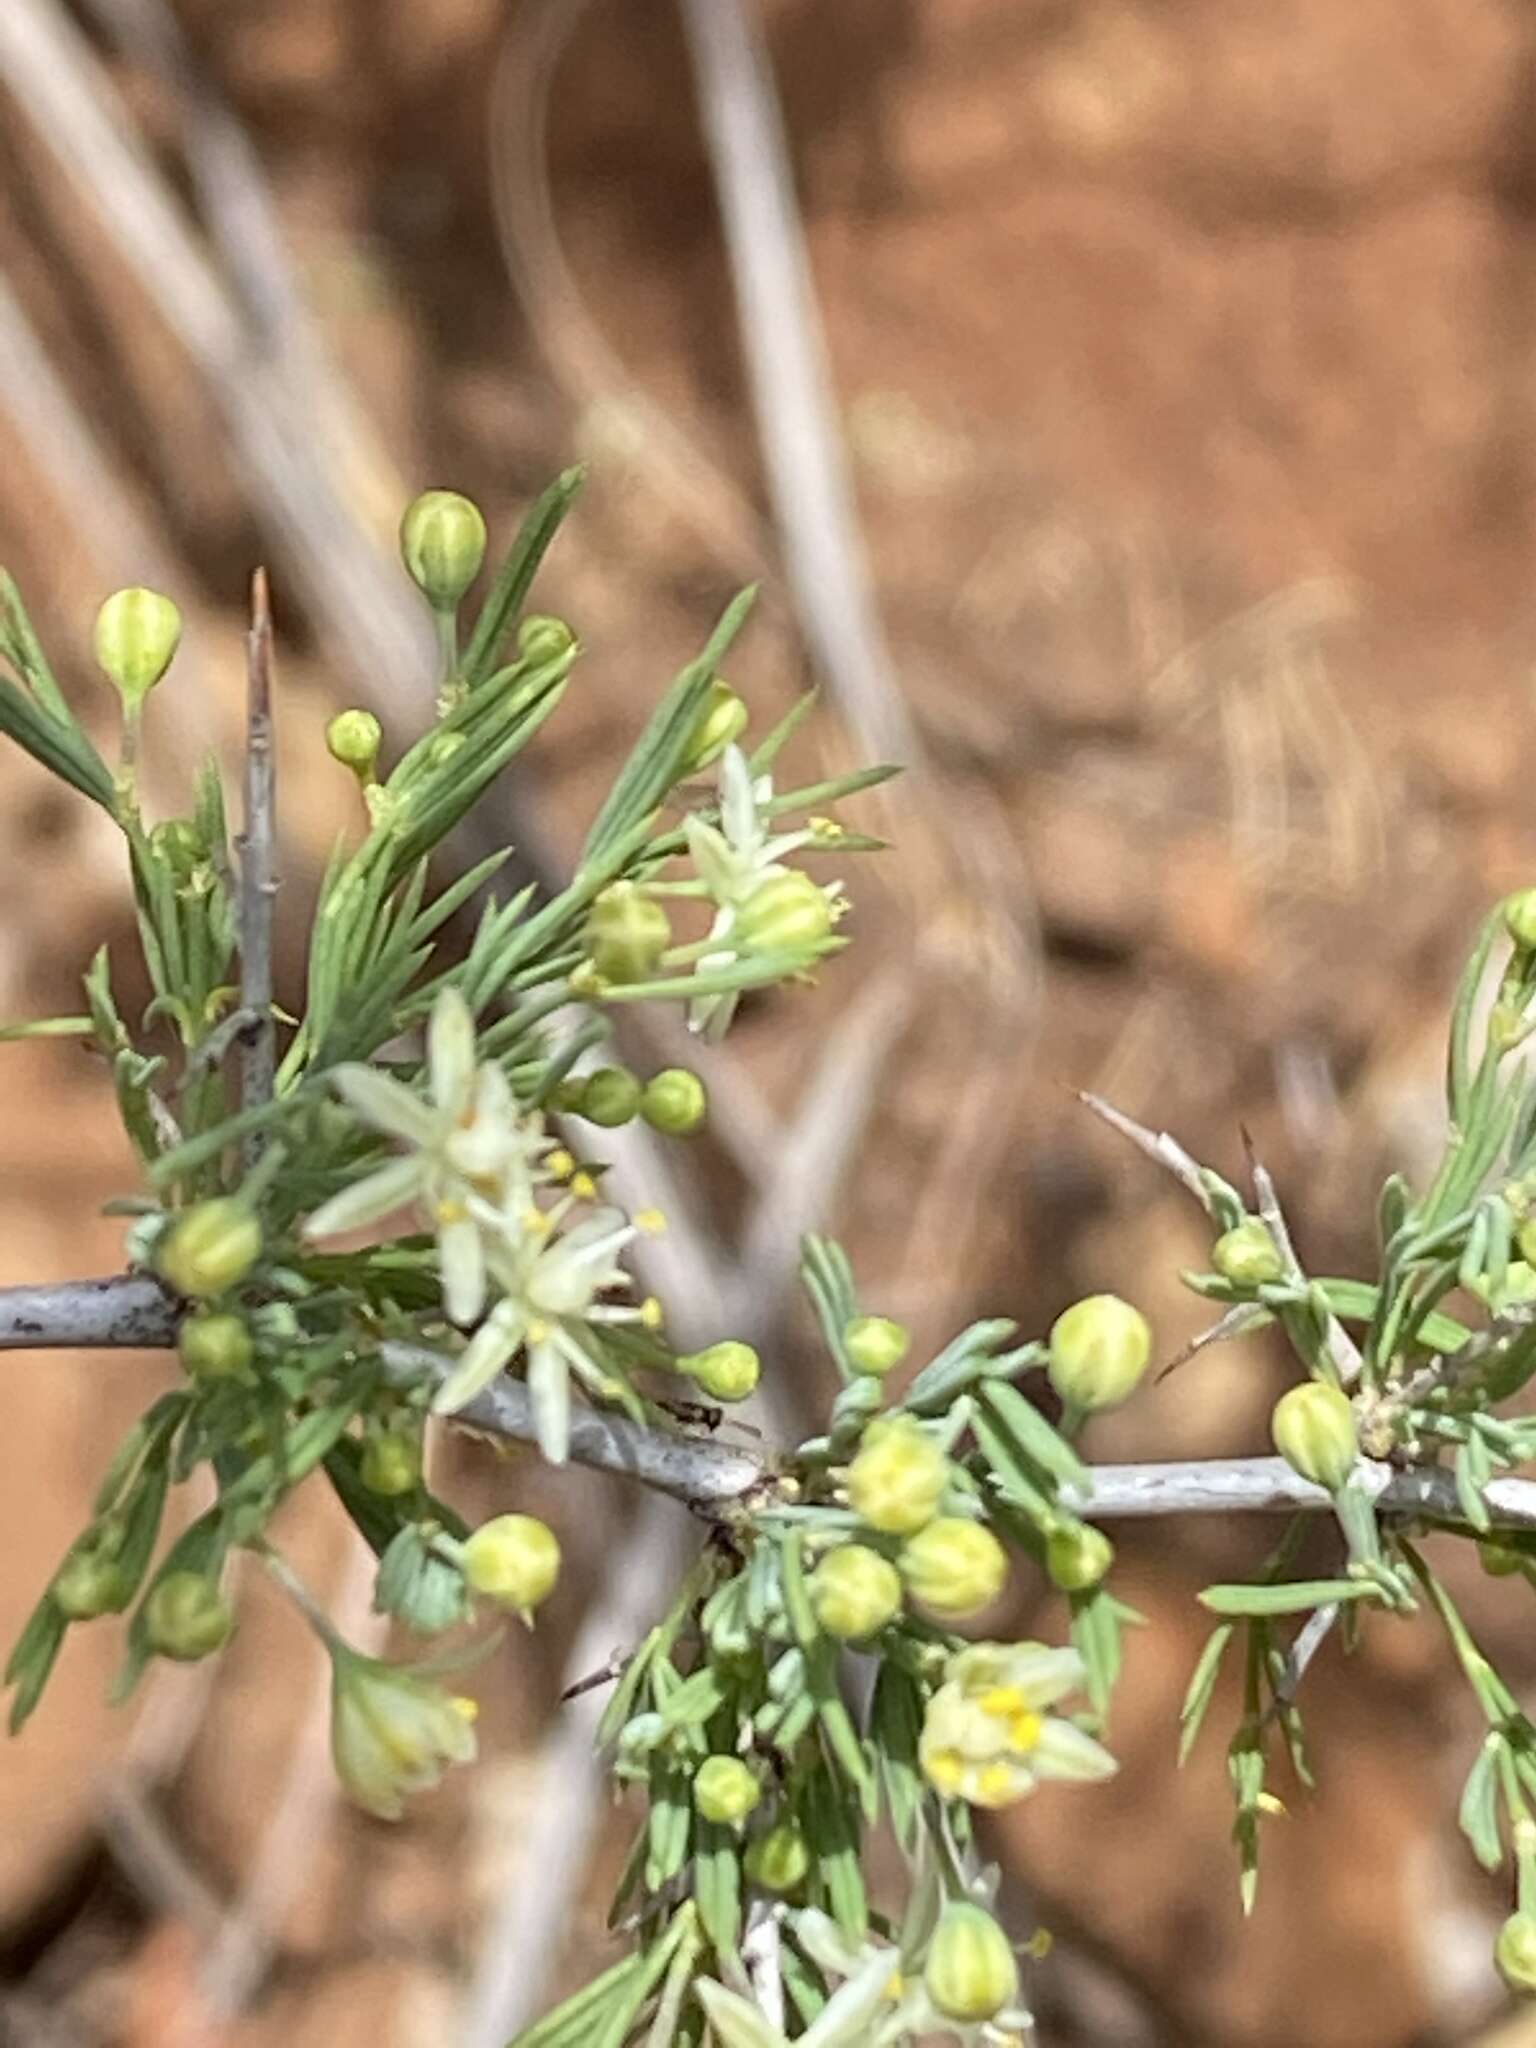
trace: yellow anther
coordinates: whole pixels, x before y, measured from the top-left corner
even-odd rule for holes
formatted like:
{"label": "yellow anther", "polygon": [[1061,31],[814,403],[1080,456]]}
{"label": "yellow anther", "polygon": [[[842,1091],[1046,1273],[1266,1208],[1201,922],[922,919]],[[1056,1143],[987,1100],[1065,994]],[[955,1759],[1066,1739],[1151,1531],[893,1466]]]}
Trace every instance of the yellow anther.
{"label": "yellow anther", "polygon": [[465,1221],[468,1216],[468,1209],[462,1202],[451,1200],[443,1200],[436,1204],[434,1213],[436,1223],[440,1226],[447,1226]]}
{"label": "yellow anther", "polygon": [[824,815],[812,816],[808,821],[808,828],[817,840],[826,843],[833,843],[846,837],[846,829],[834,818]]}
{"label": "yellow anther", "polygon": [[1029,1754],[1037,1747],[1043,1727],[1041,1715],[1026,1710],[1009,1718],[1007,1735],[1008,1745],[1016,1754]]}
{"label": "yellow anther", "polygon": [[550,1325],[541,1319],[534,1319],[527,1325],[525,1340],[528,1345],[535,1345],[546,1342],[551,1334]]}
{"label": "yellow anther", "polygon": [[888,2001],[895,2003],[899,2001],[904,1994],[905,1984],[901,1971],[897,1970],[893,1972],[885,1987],[884,1996]]}
{"label": "yellow anther", "polygon": [[555,1148],[546,1157],[545,1165],[555,1178],[563,1180],[574,1174],[578,1166],[574,1156],[564,1148]]}
{"label": "yellow anther", "polygon": [[520,1218],[523,1227],[531,1236],[547,1236],[552,1228],[551,1218],[545,1213],[530,1205],[522,1211]]}
{"label": "yellow anther", "polygon": [[477,1701],[467,1696],[451,1696],[450,1704],[466,1723],[472,1724],[478,1719],[479,1706]]}
{"label": "yellow anther", "polygon": [[943,1793],[952,1794],[958,1791],[964,1776],[964,1765],[959,1753],[953,1750],[941,1750],[924,1760],[924,1770],[930,1781]]}
{"label": "yellow anther", "polygon": [[985,1713],[997,1718],[1005,1719],[1027,1710],[1027,1702],[1020,1688],[1016,1686],[994,1686],[981,1693],[977,1703]]}
{"label": "yellow anther", "polygon": [[661,1303],[657,1297],[649,1296],[639,1305],[638,1318],[642,1326],[649,1331],[658,1332],[664,1327],[664,1311]]}
{"label": "yellow anther", "polygon": [[977,1775],[976,1789],[979,1802],[990,1807],[1006,1800],[1014,1785],[1014,1774],[1006,1763],[999,1761],[984,1766]]}
{"label": "yellow anther", "polygon": [[573,1173],[570,1182],[571,1193],[579,1200],[593,1200],[597,1194],[597,1181],[586,1169]]}
{"label": "yellow anther", "polygon": [[633,1219],[637,1227],[647,1235],[658,1236],[664,1233],[668,1227],[667,1218],[659,1208],[650,1207],[635,1212]]}

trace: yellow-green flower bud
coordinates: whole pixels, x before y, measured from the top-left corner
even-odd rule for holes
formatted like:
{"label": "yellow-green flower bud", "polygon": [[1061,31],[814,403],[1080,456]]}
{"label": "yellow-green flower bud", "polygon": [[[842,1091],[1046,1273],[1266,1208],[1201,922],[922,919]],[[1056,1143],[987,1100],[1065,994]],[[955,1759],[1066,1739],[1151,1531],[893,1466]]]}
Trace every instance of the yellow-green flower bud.
{"label": "yellow-green flower bud", "polygon": [[1267,1225],[1258,1217],[1249,1217],[1219,1237],[1212,1250],[1212,1264],[1215,1271],[1235,1284],[1254,1287],[1281,1279],[1284,1272],[1284,1262]]}
{"label": "yellow-green flower bud", "polygon": [[562,1552],[553,1530],[535,1517],[507,1513],[484,1523],[464,1541],[462,1556],[465,1579],[473,1591],[527,1617],[551,1594],[559,1576]]}
{"label": "yellow-green flower bud", "polygon": [[596,972],[609,984],[623,984],[646,980],[653,975],[672,938],[670,923],[663,907],[630,881],[619,881],[600,892],[593,902],[585,928],[585,943]]}
{"label": "yellow-green flower bud", "polygon": [[748,707],[723,678],[716,677],[710,685],[684,761],[684,772],[692,774],[711,764],[745,731],[749,718]]}
{"label": "yellow-green flower bud", "polygon": [[935,2008],[947,2018],[967,2023],[986,2022],[1005,2009],[1018,1997],[1019,1982],[1016,1958],[1004,1932],[988,1911],[966,1900],[946,1904],[931,1942],[924,1972],[924,1984]]}
{"label": "yellow-green flower bud", "polygon": [[195,1662],[221,1648],[234,1628],[234,1615],[215,1582],[197,1571],[183,1570],[170,1573],[157,1582],[146,1601],[145,1618],[149,1639],[156,1653],[180,1661]]}
{"label": "yellow-green flower bud", "polygon": [[477,505],[457,492],[441,489],[424,492],[413,501],[403,516],[400,531],[401,555],[408,572],[436,611],[453,611],[479,572],[485,554],[487,538],[485,522]]}
{"label": "yellow-green flower bud", "polygon": [[734,1827],[740,1826],[757,1806],[761,1797],[761,1787],[755,1774],[742,1760],[734,1756],[718,1754],[707,1757],[699,1767],[692,1780],[692,1797],[695,1808],[704,1819],[713,1823]]}
{"label": "yellow-green flower bud", "polygon": [[360,1466],[361,1481],[371,1491],[385,1497],[397,1497],[413,1491],[420,1481],[422,1470],[422,1450],[419,1435],[386,1430],[369,1436],[363,1448]]}
{"label": "yellow-green flower bud", "polygon": [[1509,896],[1503,906],[1503,918],[1508,935],[1517,947],[1526,951],[1536,950],[1536,888],[1527,888]]}
{"label": "yellow-green flower bud", "polygon": [[588,1121],[606,1128],[618,1127],[630,1122],[638,1112],[642,1096],[642,1087],[637,1077],[625,1067],[612,1066],[598,1069],[585,1078],[580,1114]]}
{"label": "yellow-green flower bud", "polygon": [[448,1695],[437,1685],[407,1669],[361,1655],[342,1647],[333,1647],[332,1751],[337,1773],[349,1796],[371,1813],[390,1820],[400,1817],[406,1795],[434,1786],[448,1766],[470,1762],[476,1754],[474,1702]]}
{"label": "yellow-green flower bud", "polygon": [[56,1575],[51,1590],[54,1601],[69,1621],[81,1621],[120,1611],[125,1604],[128,1590],[120,1568],[115,1560],[94,1549],[84,1548],[70,1553]]}
{"label": "yellow-green flower bud", "polygon": [[669,1136],[688,1136],[698,1130],[707,1116],[708,1100],[704,1083],[696,1073],[683,1067],[660,1070],[646,1083],[641,1100],[641,1115],[651,1127]]}
{"label": "yellow-green flower bud", "polygon": [[1531,1216],[1522,1223],[1518,1232],[1517,1241],[1522,1260],[1532,1267],[1536,1267],[1536,1216]]}
{"label": "yellow-green flower bud", "polygon": [[923,1606],[948,1619],[965,1619],[982,1611],[998,1597],[1007,1579],[1007,1556],[997,1538],[983,1524],[960,1517],[937,1517],[909,1538],[899,1555],[900,1573],[909,1591]]}
{"label": "yellow-green flower bud", "polygon": [[848,1362],[855,1372],[881,1378],[902,1362],[910,1346],[910,1333],[904,1325],[889,1318],[876,1315],[864,1315],[850,1320],[843,1329],[843,1343]]}
{"label": "yellow-green flower bud", "polygon": [[1478,1559],[1482,1570],[1486,1575],[1496,1577],[1513,1576],[1522,1570],[1525,1560],[1521,1552],[1506,1543],[1490,1539],[1480,1539],[1477,1544]]}
{"label": "yellow-green flower bud", "polygon": [[1085,1524],[1056,1530],[1048,1539],[1046,1559],[1049,1576],[1056,1587],[1067,1592],[1084,1591],[1096,1585],[1106,1574],[1113,1560],[1114,1552],[1111,1541],[1096,1527]]}
{"label": "yellow-green flower bud", "polygon": [[787,1820],[778,1822],[750,1844],[743,1860],[748,1880],[765,1890],[780,1894],[791,1892],[805,1879],[810,1865],[810,1853],[804,1834],[796,1823]]}
{"label": "yellow-green flower bud", "polygon": [[1509,1989],[1520,1994],[1536,1994],[1536,1915],[1517,1911],[1504,1921],[1495,1942],[1494,1958],[1499,1974]]}
{"label": "yellow-green flower bud", "polygon": [[1126,1400],[1140,1381],[1150,1360],[1152,1340],[1149,1324],[1138,1310],[1115,1295],[1101,1294],[1084,1298],[1067,1309],[1056,1321],[1050,1333],[1048,1374],[1055,1391],[1069,1407],[1088,1412],[1110,1408]]}
{"label": "yellow-green flower bud", "polygon": [[1347,1479],[1359,1452],[1354,1412],[1348,1399],[1340,1389],[1313,1380],[1289,1389],[1276,1404],[1271,1419],[1271,1432],[1276,1449],[1300,1476],[1331,1492],[1337,1492]]}
{"label": "yellow-green flower bud", "polygon": [[181,613],[171,599],[146,588],[136,587],[116,591],[101,607],[95,623],[94,646],[97,662],[119,692],[130,710],[135,710],[168,670],[178,647],[182,629]]}
{"label": "yellow-green flower bud", "polygon": [[894,1418],[866,1429],[863,1443],[848,1469],[847,1488],[850,1503],[862,1520],[881,1532],[911,1535],[934,1518],[950,1479],[949,1460],[936,1443],[916,1424],[904,1418]]}
{"label": "yellow-green flower bud", "polygon": [[326,729],[326,744],[332,758],[351,771],[361,784],[366,786],[375,780],[377,763],[382,737],[382,727],[377,717],[366,709],[355,708],[342,711],[332,718]]}
{"label": "yellow-green flower bud", "polygon": [[194,1380],[244,1379],[248,1375],[254,1355],[254,1343],[248,1326],[241,1316],[225,1312],[200,1312],[183,1318],[178,1335],[178,1349],[184,1368]]}
{"label": "yellow-green flower bud", "polygon": [[826,894],[809,876],[797,870],[767,879],[754,890],[738,912],[732,935],[748,950],[761,953],[809,951],[819,946],[831,933],[833,912]]}
{"label": "yellow-green flower bud", "polygon": [[697,1353],[679,1356],[675,1361],[676,1368],[691,1378],[710,1399],[726,1403],[732,1403],[747,1399],[756,1388],[760,1375],[760,1359],[753,1347],[739,1340],[723,1340]]}
{"label": "yellow-green flower bud", "polygon": [[819,1626],[828,1634],[845,1640],[858,1640],[875,1634],[895,1618],[902,1606],[902,1581],[895,1567],[877,1552],[862,1544],[848,1543],[826,1553],[809,1579],[808,1593]]}
{"label": "yellow-green flower bud", "polygon": [[560,659],[575,645],[575,634],[565,621],[555,616],[530,614],[519,623],[516,638],[519,654],[524,661],[533,666],[541,666]]}
{"label": "yellow-green flower bud", "polygon": [[234,1197],[217,1197],[196,1204],[177,1219],[162,1239],[157,1258],[160,1274],[176,1292],[191,1299],[220,1295],[243,1281],[261,1256],[262,1235],[259,1221],[249,1208]]}

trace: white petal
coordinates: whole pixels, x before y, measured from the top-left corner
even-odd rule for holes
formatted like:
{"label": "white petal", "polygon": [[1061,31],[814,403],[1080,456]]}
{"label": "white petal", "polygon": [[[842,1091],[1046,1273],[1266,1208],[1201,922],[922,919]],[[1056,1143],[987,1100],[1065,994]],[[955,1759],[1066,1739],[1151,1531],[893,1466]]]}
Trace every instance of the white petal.
{"label": "white petal", "polygon": [[814,2023],[801,2038],[802,2048],[867,2048],[870,2025],[886,1999],[888,1989],[900,1963],[895,1949],[876,1953],[831,1998]]}
{"label": "white petal", "polygon": [[373,1068],[355,1062],[337,1066],[330,1079],[357,1114],[378,1129],[418,1147],[432,1143],[437,1125],[430,1109],[398,1081]]}
{"label": "white petal", "polygon": [[785,2036],[768,2021],[754,2004],[711,1979],[697,1979],[694,1989],[723,2048],[788,2048]]}
{"label": "white petal", "polygon": [[1101,1744],[1066,1720],[1056,1717],[1046,1717],[1038,1741],[1029,1758],[1030,1766],[1038,1776],[1077,1782],[1092,1782],[1111,1777],[1118,1769],[1117,1760]]}
{"label": "white petal", "polygon": [[529,1346],[527,1379],[540,1451],[549,1463],[562,1466],[568,1457],[571,1399],[568,1367],[558,1348],[547,1340]]}
{"label": "white petal", "polygon": [[475,1078],[475,1028],[472,1014],[460,991],[445,987],[434,1001],[428,1029],[428,1055],[431,1095],[440,1109],[453,1116],[460,1114],[467,1103]]}
{"label": "white petal", "polygon": [[727,842],[716,830],[695,815],[690,815],[684,824],[689,854],[699,878],[716,902],[728,899],[734,890],[737,874],[737,863]]}
{"label": "white petal", "polygon": [[752,777],[745,757],[738,746],[731,744],[725,749],[720,762],[719,785],[722,827],[733,848],[739,849],[754,846],[758,835],[758,813]]}
{"label": "white petal", "polygon": [[309,1217],[303,1227],[303,1236],[313,1241],[370,1225],[389,1215],[419,1195],[423,1179],[422,1163],[414,1156],[392,1160],[339,1191]]}
{"label": "white petal", "polygon": [[506,1301],[497,1307],[473,1338],[452,1372],[446,1377],[433,1398],[433,1411],[440,1414],[452,1413],[463,1407],[498,1376],[515,1352],[522,1339],[526,1319],[514,1305]]}
{"label": "white petal", "polygon": [[795,1917],[796,1941],[818,1967],[837,1976],[846,1977],[856,1971],[863,1959],[864,1947],[845,1933],[832,1918],[818,1909],[806,1908]]}
{"label": "white petal", "polygon": [[473,1220],[466,1220],[438,1225],[437,1237],[444,1301],[450,1320],[462,1325],[475,1322],[484,1306],[486,1280],[484,1254],[479,1230]]}

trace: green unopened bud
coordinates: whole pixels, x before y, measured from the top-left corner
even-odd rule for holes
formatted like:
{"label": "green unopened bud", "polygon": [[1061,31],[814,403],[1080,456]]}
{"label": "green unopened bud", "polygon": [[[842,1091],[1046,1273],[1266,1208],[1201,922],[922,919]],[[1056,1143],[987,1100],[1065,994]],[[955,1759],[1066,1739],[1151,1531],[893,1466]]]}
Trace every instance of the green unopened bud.
{"label": "green unopened bud", "polygon": [[751,894],[738,913],[732,936],[753,952],[811,951],[822,944],[832,930],[832,910],[827,896],[809,876],[797,870],[764,880]]}
{"label": "green unopened bud", "polygon": [[126,1603],[129,1589],[117,1561],[95,1549],[85,1548],[71,1553],[56,1574],[51,1590],[54,1601],[70,1621],[81,1621],[120,1611]]}
{"label": "green unopened bud", "polygon": [[1284,1272],[1284,1262],[1267,1225],[1258,1217],[1249,1217],[1217,1239],[1211,1254],[1213,1270],[1235,1284],[1255,1287],[1280,1279]]}
{"label": "green unopened bud", "polygon": [[554,1532],[543,1522],[528,1515],[506,1514],[481,1524],[464,1542],[462,1556],[465,1577],[472,1590],[526,1617],[552,1593],[560,1573],[561,1550]]}
{"label": "green unopened bud", "polygon": [[711,682],[684,761],[685,773],[694,773],[711,764],[745,731],[749,718],[748,707],[723,678],[717,677]]}
{"label": "green unopened bud", "polygon": [[1275,1448],[1300,1476],[1332,1493],[1338,1491],[1347,1479],[1359,1452],[1355,1419],[1350,1402],[1341,1389],[1319,1382],[1308,1382],[1288,1390],[1276,1404],[1270,1423]]}
{"label": "green unopened bud", "polygon": [[848,1361],[855,1372],[881,1378],[902,1362],[910,1346],[910,1334],[904,1325],[889,1318],[876,1315],[865,1315],[850,1320],[843,1329],[843,1342]]}
{"label": "green unopened bud", "polygon": [[864,1441],[848,1470],[847,1491],[852,1508],[871,1527],[886,1533],[913,1534],[934,1518],[949,1482],[951,1468],[944,1452],[918,1425],[904,1418],[893,1418],[866,1430]]}
{"label": "green unopened bud", "polygon": [[994,1918],[982,1908],[965,1900],[946,1904],[931,1942],[924,1972],[924,1982],[931,2002],[947,2018],[967,2023],[986,2022],[1007,2008],[1019,1995],[1018,1965],[1008,1939]]}
{"label": "green unopened bud", "polygon": [[810,1865],[810,1852],[803,1832],[794,1821],[780,1821],[750,1844],[743,1860],[748,1880],[765,1890],[781,1894],[793,1891],[806,1878]]}
{"label": "green unopened bud", "polygon": [[559,659],[574,647],[576,636],[565,621],[555,616],[531,614],[525,617],[518,626],[516,637],[519,654],[524,661],[533,666],[541,666]]}
{"label": "green unopened bud", "polygon": [[1526,1561],[1520,1551],[1505,1543],[1487,1538],[1478,1540],[1477,1549],[1480,1566],[1484,1573],[1493,1577],[1511,1576],[1521,1571]]}
{"label": "green unopened bud", "polygon": [[337,762],[350,770],[364,787],[376,780],[376,766],[382,738],[382,727],[377,717],[366,709],[352,708],[338,713],[326,727],[326,745],[331,755]]}
{"label": "green unopened bud", "polygon": [[689,1136],[699,1129],[707,1116],[708,1100],[704,1083],[696,1073],[683,1067],[660,1070],[646,1083],[641,1100],[641,1116],[653,1128],[669,1136]]}
{"label": "green unopened bud", "polygon": [[191,1377],[200,1381],[243,1379],[248,1376],[254,1353],[254,1344],[248,1325],[239,1315],[224,1312],[212,1313],[203,1312],[184,1317],[178,1335],[178,1349],[184,1367]]}
{"label": "green unopened bud", "polygon": [[1007,1579],[1007,1556],[997,1538],[981,1523],[958,1517],[938,1517],[909,1538],[899,1555],[900,1573],[914,1599],[946,1619],[965,1619],[982,1611],[998,1597]]}
{"label": "green unopened bud", "polygon": [[179,880],[186,880],[209,859],[209,851],[200,833],[189,819],[167,819],[156,825],[150,832],[151,849]]}
{"label": "green unopened bud", "polygon": [[120,693],[129,709],[134,711],[171,666],[182,632],[182,616],[172,600],[152,590],[135,586],[116,592],[102,604],[95,623],[94,646],[97,662]]}
{"label": "green unopened bud", "polygon": [[221,1648],[234,1629],[234,1614],[214,1581],[197,1571],[186,1570],[169,1573],[156,1584],[146,1601],[145,1618],[149,1639],[156,1653],[180,1661],[194,1662]]}
{"label": "green unopened bud", "polygon": [[406,510],[400,527],[400,549],[407,571],[435,610],[448,612],[455,609],[481,568],[486,548],[486,526],[480,510],[470,499],[450,490],[432,490],[419,495]]}
{"label": "green unopened bud", "polygon": [[1536,1994],[1536,1915],[1517,1911],[1504,1921],[1495,1942],[1494,1958],[1499,1974],[1509,1989],[1520,1994]]}
{"label": "green unopened bud", "polygon": [[737,1828],[751,1814],[761,1799],[761,1786],[751,1769],[737,1757],[718,1754],[707,1757],[699,1767],[692,1780],[692,1797],[695,1808],[706,1821]]}
{"label": "green unopened bud", "polygon": [[1520,1225],[1517,1241],[1522,1260],[1532,1267],[1536,1267],[1536,1215],[1528,1218]]}
{"label": "green unopened bud", "polygon": [[240,1200],[231,1197],[217,1197],[192,1206],[168,1229],[159,1249],[157,1263],[162,1276],[176,1292],[191,1299],[217,1296],[238,1285],[247,1276],[262,1252],[262,1235],[259,1220]]}
{"label": "green unopened bud", "polygon": [[385,1497],[397,1497],[413,1491],[420,1481],[422,1470],[422,1451],[419,1435],[385,1430],[370,1436],[364,1446],[360,1466],[361,1481],[371,1491]]}
{"label": "green unopened bud", "polygon": [[1507,933],[1517,947],[1526,951],[1536,951],[1536,888],[1528,888],[1509,896],[1503,906],[1503,919]]}
{"label": "green unopened bud", "polygon": [[600,892],[594,901],[585,926],[585,942],[595,970],[607,983],[620,984],[646,980],[653,974],[672,939],[670,923],[663,907],[632,882],[619,881]]}
{"label": "green unopened bud", "polygon": [[642,1087],[637,1077],[627,1069],[615,1066],[598,1069],[587,1077],[583,1090],[580,1113],[587,1120],[602,1127],[613,1128],[629,1123],[639,1111],[642,1095]]}
{"label": "green unopened bud", "polygon": [[1056,1530],[1048,1539],[1046,1560],[1049,1577],[1058,1589],[1069,1592],[1085,1591],[1100,1582],[1114,1559],[1113,1543],[1098,1529],[1089,1524]]}
{"label": "green unopened bud", "polygon": [[696,1353],[679,1356],[675,1361],[677,1369],[691,1378],[710,1399],[730,1404],[747,1399],[756,1388],[760,1375],[760,1359],[753,1347],[739,1340],[723,1340]]}
{"label": "green unopened bud", "polygon": [[1048,1374],[1055,1390],[1067,1406],[1090,1413],[1120,1404],[1133,1392],[1150,1362],[1152,1338],[1149,1324],[1137,1309],[1113,1294],[1099,1294],[1076,1302],[1057,1319],[1050,1333]]}
{"label": "green unopened bud", "polygon": [[887,1559],[865,1545],[850,1542],[830,1551],[819,1563],[809,1579],[808,1592],[817,1621],[826,1634],[846,1640],[860,1640],[880,1631],[901,1611],[903,1593],[900,1575]]}

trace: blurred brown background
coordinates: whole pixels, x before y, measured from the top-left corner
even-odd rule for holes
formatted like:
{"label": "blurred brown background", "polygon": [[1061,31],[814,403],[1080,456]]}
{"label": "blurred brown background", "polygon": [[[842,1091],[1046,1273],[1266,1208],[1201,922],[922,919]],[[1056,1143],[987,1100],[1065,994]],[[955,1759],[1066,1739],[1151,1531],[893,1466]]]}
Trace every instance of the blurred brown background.
{"label": "blurred brown background", "polygon": [[[748,1328],[774,1347],[769,1430],[791,1430],[825,1391],[783,1281],[797,1229],[830,1219],[852,1245],[868,1299],[938,1338],[981,1309],[1039,1328],[1074,1294],[1111,1284],[1145,1302],[1170,1353],[1203,1319],[1175,1279],[1204,1243],[1193,1209],[1072,1104],[1089,1085],[1235,1174],[1246,1123],[1270,1160],[1315,1267],[1363,1271],[1375,1178],[1435,1144],[1441,1018],[1460,952],[1488,897],[1530,879],[1536,471],[1536,11],[1524,0],[717,0],[767,33],[835,395],[833,453],[850,467],[873,602],[861,608],[857,558],[784,532],[768,484],[785,422],[754,415],[750,369],[794,353],[793,302],[740,308],[726,248],[737,115],[700,125],[732,80],[711,8],[594,0],[4,0],[0,35],[0,546],[78,698],[108,715],[85,654],[93,606],[118,582],[158,582],[189,614],[187,647],[151,712],[156,800],[170,808],[196,750],[233,734],[245,577],[265,559],[279,593],[289,976],[302,905],[348,802],[318,736],[335,703],[373,701],[398,747],[428,714],[430,657],[392,546],[404,498],[429,483],[470,490],[504,534],[534,491],[577,454],[593,474],[540,588],[588,647],[573,696],[509,793],[498,827],[542,863],[575,837],[652,696],[739,582],[765,577],[764,605],[730,669],[764,726],[809,676],[829,686],[807,770],[880,745],[920,765],[856,815],[899,847],[855,876],[860,945],[810,993],[757,1003],[716,1064],[717,1134],[665,1193],[684,1325]],[[491,2048],[577,1970],[598,1965],[614,1840],[584,1758],[584,1709],[553,1714],[557,1691],[644,1627],[687,1522],[597,1479],[568,1484],[450,1446],[452,1479],[471,1513],[516,1499],[550,1514],[574,1564],[558,1609],[485,1676],[486,1763],[392,1832],[335,1805],[310,1649],[260,1586],[218,1671],[158,1679],[136,1719],[98,1706],[116,1642],[82,1630],[42,1713],[0,1756],[0,2042]],[[1220,1739],[1174,1771],[1176,1704],[1201,1635],[1193,1590],[1252,1562],[1264,1531],[1164,1526],[1124,1543],[1128,1592],[1147,1613],[1111,1731],[1125,1767],[1107,1792],[1043,1795],[1000,1833],[1017,1927],[1058,1934],[1037,1986],[1047,2043],[1438,2044],[1536,2040],[1503,2010],[1486,1958],[1503,1891],[1477,1875],[1452,1821],[1478,1731],[1429,1626],[1379,1627],[1349,1667],[1330,1645],[1305,1684],[1322,1793],[1271,1829],[1256,1921],[1240,1926]],[[3,1278],[110,1269],[121,1239],[95,1210],[129,1175],[100,1072],[70,1049],[4,1053]],[[0,989],[8,1016],[63,1007],[101,936],[130,944],[113,836],[9,754],[0,760]],[[164,1364],[13,1359],[0,1500],[0,1622],[12,1630],[80,1518],[106,1448],[167,1370]],[[1257,1344],[1208,1354],[1099,1430],[1100,1456],[1195,1456],[1259,1448],[1280,1362]],[[291,1545],[366,1637],[367,1575],[339,1519],[318,1500],[288,1520]],[[1529,1637],[1471,1573],[1464,1596],[1515,1680],[1536,1679]],[[1053,1603],[1021,1587],[1018,1626],[1060,1629]],[[627,1047],[642,1065],[677,1051],[665,1021]]]}

